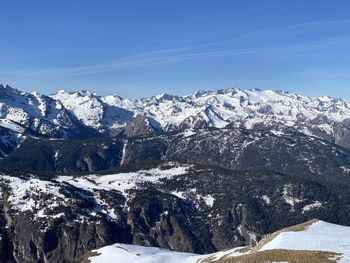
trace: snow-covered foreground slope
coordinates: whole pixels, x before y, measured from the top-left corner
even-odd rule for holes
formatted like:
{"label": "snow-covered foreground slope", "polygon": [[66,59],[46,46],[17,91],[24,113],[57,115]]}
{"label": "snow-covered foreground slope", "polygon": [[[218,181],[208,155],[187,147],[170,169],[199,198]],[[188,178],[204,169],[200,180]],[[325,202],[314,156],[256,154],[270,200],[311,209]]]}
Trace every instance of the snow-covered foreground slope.
{"label": "snow-covered foreground slope", "polygon": [[341,226],[322,221],[317,221],[302,231],[288,232],[283,232],[278,235],[272,240],[262,247],[259,251],[262,251],[274,249],[301,250],[314,250],[332,252],[339,253],[343,256],[340,262],[350,262],[350,227]]}
{"label": "snow-covered foreground slope", "polygon": [[94,255],[89,258],[91,263],[109,263],[113,262],[117,259],[119,263],[189,263],[197,263],[204,262],[209,256],[214,260],[218,260],[226,256],[241,256],[245,254],[238,251],[243,248],[237,248],[219,252],[208,255],[201,255],[190,253],[184,253],[163,249],[152,247],[146,247],[134,245],[120,244],[113,244],[115,245],[108,246],[95,250],[91,253]]}
{"label": "snow-covered foreground slope", "polygon": [[187,253],[182,253],[158,248],[150,247],[145,247],[133,245],[119,244],[114,244],[116,245],[107,246],[100,249],[93,251],[98,255],[90,258],[90,263],[109,263],[113,262],[124,263],[166,263],[193,263],[203,257],[198,255]]}
{"label": "snow-covered foreground slope", "polygon": [[[160,263],[164,262],[171,263],[179,262],[186,263],[195,263],[224,262],[228,263],[245,262],[311,262],[335,262],[350,263],[350,227],[347,227],[316,220],[306,224],[306,226],[297,226],[272,234],[272,238],[262,245],[260,244],[253,248],[238,248],[219,252],[207,255],[198,255],[174,252],[167,250],[130,245],[118,244],[104,247],[94,251],[90,259],[92,263],[97,263],[112,262],[116,260],[121,263],[127,263],[131,262],[140,263]],[[312,257],[303,261],[297,261],[299,257],[308,256],[308,251],[312,252],[316,259]],[[276,257],[281,259],[276,261]],[[291,255],[292,259],[287,258]],[[267,258],[270,254],[271,258]]]}

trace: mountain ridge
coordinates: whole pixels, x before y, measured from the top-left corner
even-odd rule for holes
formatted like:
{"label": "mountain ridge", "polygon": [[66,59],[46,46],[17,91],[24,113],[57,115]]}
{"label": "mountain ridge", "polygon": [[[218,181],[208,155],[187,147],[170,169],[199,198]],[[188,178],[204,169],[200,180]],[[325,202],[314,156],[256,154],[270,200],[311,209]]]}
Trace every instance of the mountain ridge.
{"label": "mountain ridge", "polygon": [[[143,115],[165,131],[177,130],[187,128],[202,128],[211,127],[222,128],[228,125],[235,127],[252,128],[259,126],[271,127],[278,126],[294,127],[307,134],[326,139],[346,147],[350,147],[348,140],[350,136],[350,102],[346,100],[327,96],[309,97],[296,94],[291,92],[278,90],[261,90],[257,89],[249,90],[234,88],[217,90],[199,91],[189,95],[181,96],[165,94],[139,99],[129,99],[114,95],[100,96],[96,93],[87,90],[71,92],[61,90],[49,96],[41,95],[35,92],[31,93],[22,92],[7,86],[0,91],[29,98],[34,96],[38,101],[41,97],[47,100],[51,99],[65,111],[71,112],[72,118],[79,120],[80,124],[93,129],[104,136],[122,129],[135,119],[136,115]],[[57,118],[42,115],[46,121],[57,129]],[[37,112],[45,110],[46,104],[37,106]],[[64,136],[64,134],[55,134],[51,132],[54,136]],[[24,122],[19,117],[18,122]],[[65,122],[60,124],[64,128]],[[18,105],[19,109],[24,106]]]}

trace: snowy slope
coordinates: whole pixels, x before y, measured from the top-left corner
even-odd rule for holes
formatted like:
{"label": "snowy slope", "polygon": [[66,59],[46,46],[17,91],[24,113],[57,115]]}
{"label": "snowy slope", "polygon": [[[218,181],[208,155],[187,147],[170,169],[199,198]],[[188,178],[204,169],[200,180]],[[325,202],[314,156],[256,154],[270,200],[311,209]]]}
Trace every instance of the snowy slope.
{"label": "snowy slope", "polygon": [[171,263],[193,263],[202,257],[194,254],[177,252],[151,247],[145,247],[132,245],[120,244],[114,244],[116,245],[107,246],[102,248],[95,251],[94,252],[98,254],[98,256],[89,258],[91,263],[110,263],[116,261],[120,263],[164,263],[164,262]]}
{"label": "snowy slope", "polygon": [[[142,185],[156,183],[163,179],[185,174],[192,167],[189,165],[181,165],[174,163],[167,163],[165,167],[160,167],[132,172],[119,173],[106,175],[88,175],[83,177],[61,176],[57,177],[55,181],[42,180],[34,178],[21,178],[9,176],[4,174],[0,174],[0,183],[5,182],[8,186],[10,193],[8,200],[10,208],[16,211],[36,211],[35,217],[45,217],[55,215],[53,210],[58,207],[67,207],[69,198],[62,195],[62,189],[67,186],[72,186],[82,191],[87,191],[93,193],[99,212],[107,214],[112,218],[115,218],[112,208],[106,206],[105,201],[98,196],[100,191],[116,191],[127,197],[128,190],[142,187]],[[42,200],[41,195],[47,194],[52,197],[47,200]],[[65,214],[59,213],[59,216],[64,216]]]}
{"label": "snowy slope", "polygon": [[65,107],[73,112],[77,118],[81,120],[88,126],[96,128],[100,128],[103,115],[103,104],[98,97],[94,96],[97,95],[87,91],[83,91],[72,93],[68,93],[60,91],[52,97],[60,101],[64,102]]}
{"label": "snowy slope", "polygon": [[104,132],[108,129],[117,128],[125,125],[131,121],[133,117],[133,113],[116,105],[110,105],[104,102],[103,98],[94,93],[85,90],[76,92],[66,92],[62,90],[51,96],[52,98],[63,103],[64,107],[68,109],[80,120],[87,126],[99,130],[100,132]]}
{"label": "snowy slope", "polygon": [[110,246],[106,246],[99,249],[93,251],[94,256],[89,258],[91,263],[108,263],[112,262],[117,259],[119,263],[128,263],[130,262],[137,263],[196,263],[205,262],[206,258],[210,257],[214,259],[214,260],[218,260],[226,256],[231,256],[229,257],[245,255],[238,251],[242,248],[236,248],[218,252],[207,255],[200,255],[189,253],[184,253],[163,249],[152,247],[146,247],[134,245],[120,244],[115,244]]}
{"label": "snowy slope", "polygon": [[126,194],[127,190],[135,188],[139,185],[146,183],[155,183],[162,179],[167,178],[171,178],[177,175],[181,175],[186,173],[191,166],[187,165],[181,165],[179,166],[174,163],[168,163],[169,168],[165,169],[155,168],[147,170],[142,170],[135,172],[131,172],[121,173],[106,175],[90,175],[76,178],[68,176],[61,176],[57,178],[58,181],[67,183],[81,189],[90,190],[96,189],[111,190],[116,190]]}

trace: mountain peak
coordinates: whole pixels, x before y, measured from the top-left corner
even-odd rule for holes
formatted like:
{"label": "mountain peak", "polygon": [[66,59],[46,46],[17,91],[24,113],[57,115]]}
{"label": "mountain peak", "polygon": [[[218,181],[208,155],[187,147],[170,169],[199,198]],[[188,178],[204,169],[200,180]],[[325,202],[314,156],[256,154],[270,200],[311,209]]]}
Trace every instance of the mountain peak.
{"label": "mountain peak", "polygon": [[9,93],[18,94],[22,93],[20,91],[16,89],[11,87],[12,86],[6,85],[5,86],[2,84],[0,84],[0,92],[2,93],[4,92]]}
{"label": "mountain peak", "polygon": [[88,97],[98,96],[96,92],[93,92],[89,90],[82,90],[77,92],[82,96],[90,96]]}
{"label": "mountain peak", "polygon": [[63,89],[60,90],[52,95],[52,96],[59,95],[69,95],[86,96],[90,97],[97,96],[98,96],[98,94],[89,90],[72,91],[67,91]]}
{"label": "mountain peak", "polygon": [[178,98],[179,97],[175,95],[171,95],[169,94],[164,93],[159,95],[154,96],[155,99],[159,101],[170,101]]}

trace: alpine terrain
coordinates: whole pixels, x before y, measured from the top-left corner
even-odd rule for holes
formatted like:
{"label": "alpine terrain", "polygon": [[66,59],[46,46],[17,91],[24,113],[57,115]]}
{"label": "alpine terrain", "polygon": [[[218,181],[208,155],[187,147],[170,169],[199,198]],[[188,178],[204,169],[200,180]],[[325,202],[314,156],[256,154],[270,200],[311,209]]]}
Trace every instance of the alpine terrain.
{"label": "alpine terrain", "polygon": [[89,91],[66,92],[62,90],[52,95],[22,92],[8,86],[0,85],[0,263],[57,263],[94,262],[176,263],[297,262],[350,262],[350,101],[323,96],[312,98],[284,91],[231,89],[212,91],[201,91],[185,96],[164,94],[142,99],[127,99],[116,95],[102,96]]}

